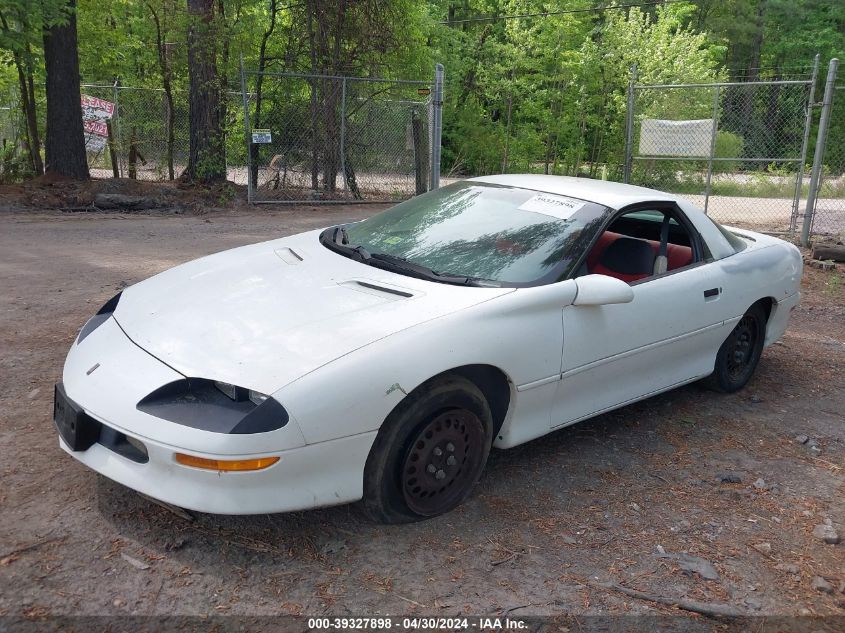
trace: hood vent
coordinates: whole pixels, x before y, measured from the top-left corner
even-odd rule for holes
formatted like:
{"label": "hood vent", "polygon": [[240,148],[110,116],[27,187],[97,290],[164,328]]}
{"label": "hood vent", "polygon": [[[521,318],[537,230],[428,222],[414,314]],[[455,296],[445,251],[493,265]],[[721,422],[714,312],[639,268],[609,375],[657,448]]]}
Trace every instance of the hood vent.
{"label": "hood vent", "polygon": [[290,265],[299,265],[304,259],[299,253],[288,247],[284,247],[274,250],[275,253],[281,260]]}
{"label": "hood vent", "polygon": [[412,293],[400,290],[377,285],[369,282],[358,281],[357,284],[362,287],[403,297],[408,299],[414,295]]}
{"label": "hood vent", "polygon": [[338,284],[344,287],[361,292],[393,300],[413,297],[415,294],[405,289],[385,285],[374,281],[356,280],[351,280]]}

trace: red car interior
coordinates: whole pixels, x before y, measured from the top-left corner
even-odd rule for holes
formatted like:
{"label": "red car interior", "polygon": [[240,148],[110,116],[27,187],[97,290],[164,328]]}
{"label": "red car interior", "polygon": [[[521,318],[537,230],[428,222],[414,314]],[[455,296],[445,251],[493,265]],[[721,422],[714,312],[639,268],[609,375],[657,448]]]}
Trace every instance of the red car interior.
{"label": "red car interior", "polygon": [[[652,276],[654,261],[659,253],[660,242],[629,237],[606,230],[600,237],[586,258],[588,272],[611,276],[627,282],[635,281]],[[667,270],[670,271],[691,264],[693,260],[692,251],[690,247],[668,243],[667,248]]]}

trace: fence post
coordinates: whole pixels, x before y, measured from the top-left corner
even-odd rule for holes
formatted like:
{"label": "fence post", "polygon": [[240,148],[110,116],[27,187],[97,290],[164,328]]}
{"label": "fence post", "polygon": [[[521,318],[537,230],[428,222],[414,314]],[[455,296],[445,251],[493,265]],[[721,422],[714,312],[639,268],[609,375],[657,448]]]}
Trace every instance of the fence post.
{"label": "fence post", "polygon": [[829,64],[823,100],[811,177],[803,221],[801,240],[801,244],[805,247],[809,246],[809,240],[817,198],[818,190],[820,186],[822,164],[830,119],[830,115],[832,103],[834,86],[839,62],[838,58],[832,58]]}
{"label": "fence post", "polygon": [[430,190],[438,189],[440,185],[441,151],[442,124],[443,91],[444,67],[441,63],[435,65],[435,77],[432,102],[433,106],[433,128],[431,154]]}
{"label": "fence post", "polygon": [[711,136],[711,140],[707,174],[706,179],[705,190],[704,213],[708,214],[709,199],[711,184],[714,158],[715,154],[716,139],[718,130],[718,114],[720,91],[720,86],[716,85],[714,89],[714,99],[712,116],[713,120]]}
{"label": "fence post", "polygon": [[339,144],[341,172],[344,191],[348,190],[347,176],[345,160],[345,147],[346,125],[346,109],[347,87],[347,79],[345,75],[342,80],[341,110],[340,111],[340,137]]}
{"label": "fence post", "polygon": [[794,234],[797,227],[797,220],[804,174],[804,170],[807,154],[809,137],[812,124],[813,110],[815,94],[815,88],[818,76],[820,58],[820,54],[815,54],[814,61],[805,117],[805,125],[798,173],[789,230],[790,234]]}
{"label": "fence post", "polygon": [[243,59],[243,53],[240,56],[240,75],[242,96],[244,115],[244,125],[246,146],[247,166],[248,203],[252,204],[254,195],[252,181],[251,141],[251,134],[249,112],[249,97],[247,91],[246,78]]}
{"label": "fence post", "polygon": [[637,73],[637,65],[633,64],[630,69],[630,74],[627,95],[626,124],[626,134],[625,157],[623,178],[623,182],[627,184],[630,182],[633,156],[633,138],[634,116],[634,106],[635,102],[634,95],[634,89]]}
{"label": "fence post", "polygon": [[114,120],[115,135],[116,141],[117,167],[118,177],[122,177],[122,151],[121,124],[121,117],[118,100],[119,90],[119,79],[115,79],[112,86],[114,106],[114,112],[113,116]]}

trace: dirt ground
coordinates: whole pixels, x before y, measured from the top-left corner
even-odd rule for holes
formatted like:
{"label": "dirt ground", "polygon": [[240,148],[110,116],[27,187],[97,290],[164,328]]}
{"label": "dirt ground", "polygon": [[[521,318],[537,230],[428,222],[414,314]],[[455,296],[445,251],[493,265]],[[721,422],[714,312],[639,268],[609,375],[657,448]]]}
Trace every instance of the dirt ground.
{"label": "dirt ground", "polygon": [[[683,615],[708,624],[697,615],[600,585],[611,583],[663,598],[726,605],[750,615],[824,616],[810,630],[833,630],[845,610],[845,544],[825,544],[812,531],[827,519],[845,539],[845,273],[806,269],[803,299],[782,342],[766,351],[751,386],[732,396],[688,386],[576,425],[512,450],[494,452],[476,492],[459,509],[445,516],[410,526],[373,525],[357,505],[290,514],[237,517],[199,515],[189,522],[84,468],[60,450],[51,419],[52,386],[60,377],[64,357],[80,326],[107,299],[123,287],[179,263],[215,251],[370,215],[376,208],[351,206],[184,214],[0,213],[0,614],[37,620],[47,615],[382,614],[602,615],[619,614]],[[812,587],[815,577],[826,578],[831,594]]]}

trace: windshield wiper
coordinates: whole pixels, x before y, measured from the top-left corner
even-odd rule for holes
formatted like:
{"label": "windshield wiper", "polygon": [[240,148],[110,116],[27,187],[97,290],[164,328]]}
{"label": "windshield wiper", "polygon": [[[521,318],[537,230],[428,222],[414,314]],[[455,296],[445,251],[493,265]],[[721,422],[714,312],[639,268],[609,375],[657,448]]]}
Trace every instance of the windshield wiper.
{"label": "windshield wiper", "polygon": [[340,225],[340,226],[335,227],[333,234],[333,240],[336,244],[341,245],[348,245],[349,241],[348,234],[344,226]]}
{"label": "windshield wiper", "polygon": [[345,253],[347,253],[352,257],[358,261],[365,262],[370,259],[371,255],[363,246],[357,246],[353,247],[349,245],[349,238],[345,227],[341,225],[334,228],[331,240],[337,246]]}
{"label": "windshield wiper", "polygon": [[400,256],[377,252],[371,253],[361,245],[353,246],[349,245],[349,236],[344,226],[337,226],[322,233],[320,237],[321,242],[338,252],[359,262],[378,268],[423,279],[456,285],[479,286],[489,286],[490,282],[472,277],[436,271],[424,265],[412,262]]}
{"label": "windshield wiper", "polygon": [[475,278],[462,275],[456,275],[446,272],[442,272],[436,271],[424,265],[412,262],[400,256],[376,252],[378,253],[371,253],[369,263],[373,266],[372,260],[379,262],[383,262],[391,266],[419,277],[426,279],[459,285],[477,285]]}

